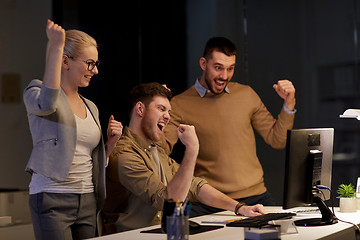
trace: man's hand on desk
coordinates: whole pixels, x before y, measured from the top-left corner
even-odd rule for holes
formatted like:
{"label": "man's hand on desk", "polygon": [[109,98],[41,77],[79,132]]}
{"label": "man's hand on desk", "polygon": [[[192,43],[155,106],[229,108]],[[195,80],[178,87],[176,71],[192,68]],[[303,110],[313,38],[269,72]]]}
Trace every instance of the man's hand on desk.
{"label": "man's hand on desk", "polygon": [[266,211],[263,205],[261,204],[255,204],[257,205],[249,206],[245,205],[241,206],[238,210],[238,214],[248,217],[255,216],[263,214],[266,214]]}

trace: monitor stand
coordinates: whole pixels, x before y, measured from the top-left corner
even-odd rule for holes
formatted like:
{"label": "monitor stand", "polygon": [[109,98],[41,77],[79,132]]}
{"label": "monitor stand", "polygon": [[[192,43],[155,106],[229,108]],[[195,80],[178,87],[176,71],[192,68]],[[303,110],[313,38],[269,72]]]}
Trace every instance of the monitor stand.
{"label": "monitor stand", "polygon": [[316,226],[329,225],[337,223],[338,221],[336,217],[331,211],[325,203],[320,197],[314,196],[313,201],[315,203],[316,203],[322,215],[322,218],[315,218],[303,219],[294,221],[295,225],[298,226]]}

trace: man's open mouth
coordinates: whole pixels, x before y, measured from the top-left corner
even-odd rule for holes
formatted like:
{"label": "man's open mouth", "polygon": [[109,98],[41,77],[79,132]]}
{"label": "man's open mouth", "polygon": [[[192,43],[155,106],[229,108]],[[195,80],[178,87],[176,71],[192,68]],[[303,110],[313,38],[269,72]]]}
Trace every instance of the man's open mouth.
{"label": "man's open mouth", "polygon": [[165,124],[163,123],[158,123],[157,125],[161,132],[162,130],[163,132],[163,130],[165,126]]}

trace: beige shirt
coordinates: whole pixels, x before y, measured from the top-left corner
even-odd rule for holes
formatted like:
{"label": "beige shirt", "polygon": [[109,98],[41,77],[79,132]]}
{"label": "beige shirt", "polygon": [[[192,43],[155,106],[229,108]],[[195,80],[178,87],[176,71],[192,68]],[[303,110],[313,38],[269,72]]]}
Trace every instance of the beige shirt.
{"label": "beige shirt", "polygon": [[[122,135],[110,157],[109,164],[107,168],[106,182],[107,188],[107,196],[102,209],[104,220],[104,229],[106,234],[118,232],[159,224],[161,220],[161,212],[164,201],[167,197],[166,185],[162,181],[158,174],[151,148],[155,143],[149,145],[144,139],[137,135],[128,128],[125,128]],[[169,157],[162,148],[157,147],[160,163],[167,182],[169,183],[179,168],[179,164]],[[208,182],[202,179],[194,177],[188,195],[190,201],[196,201],[199,189]]]}
{"label": "beige shirt", "polygon": [[266,191],[264,183],[262,167],[256,153],[255,131],[263,138],[265,142],[274,148],[285,148],[286,142],[287,130],[292,128],[295,114],[289,114],[282,109],[276,120],[266,108],[259,97],[251,87],[237,83],[231,82],[228,85],[228,92],[218,95],[208,92],[202,98],[193,86],[171,100],[172,109],[170,122],[165,129],[165,135],[167,144],[163,144],[169,154],[178,139],[176,129],[180,123],[194,125],[200,144],[200,149],[196,163],[195,176],[206,179],[210,185],[234,199],[242,198],[261,194]]}

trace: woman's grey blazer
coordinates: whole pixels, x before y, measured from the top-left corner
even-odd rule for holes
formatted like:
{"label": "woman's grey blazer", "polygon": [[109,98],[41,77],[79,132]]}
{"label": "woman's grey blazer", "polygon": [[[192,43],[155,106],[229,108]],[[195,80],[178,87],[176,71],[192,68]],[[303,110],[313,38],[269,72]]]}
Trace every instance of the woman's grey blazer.
{"label": "woman's grey blazer", "polygon": [[[64,181],[68,174],[74,156],[76,141],[76,123],[75,118],[65,94],[62,89],[52,89],[48,88],[39,80],[33,80],[24,91],[24,102],[26,107],[29,124],[33,142],[33,149],[28,163],[25,170],[31,173],[35,172],[59,181]],[[101,140],[92,153],[93,167],[93,181],[96,195],[98,199],[103,200],[105,197],[105,150],[103,137],[101,134]],[[90,111],[101,132],[98,110],[95,104],[89,100],[82,97]]]}

